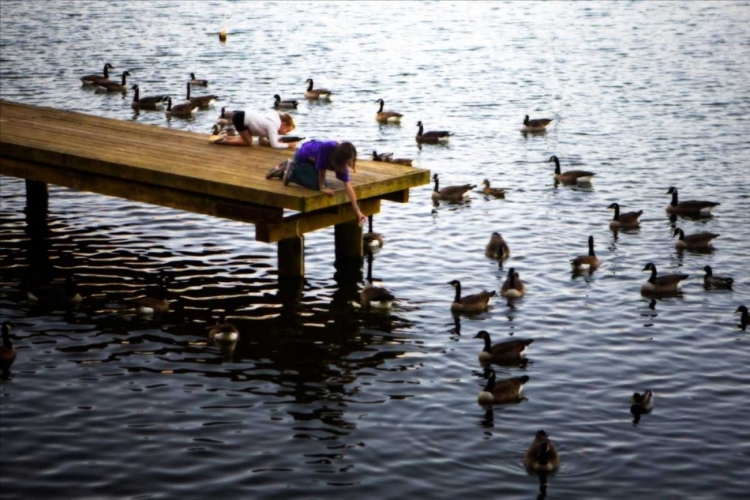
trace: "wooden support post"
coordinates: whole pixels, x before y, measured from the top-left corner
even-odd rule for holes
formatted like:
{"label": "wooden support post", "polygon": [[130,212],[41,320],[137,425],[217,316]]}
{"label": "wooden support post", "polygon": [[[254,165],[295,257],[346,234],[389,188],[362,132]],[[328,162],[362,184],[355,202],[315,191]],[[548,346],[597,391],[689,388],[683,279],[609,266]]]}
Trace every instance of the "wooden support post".
{"label": "wooden support post", "polygon": [[335,238],[335,257],[337,262],[342,261],[356,261],[360,266],[363,253],[362,228],[358,221],[352,220],[344,223],[336,224],[334,228]]}
{"label": "wooden support post", "polygon": [[304,236],[300,236],[279,240],[277,249],[278,269],[279,277],[303,277],[305,272],[304,259]]}
{"label": "wooden support post", "polygon": [[26,180],[27,210],[27,214],[31,212],[36,213],[47,213],[48,207],[49,192],[47,183],[29,180]]}

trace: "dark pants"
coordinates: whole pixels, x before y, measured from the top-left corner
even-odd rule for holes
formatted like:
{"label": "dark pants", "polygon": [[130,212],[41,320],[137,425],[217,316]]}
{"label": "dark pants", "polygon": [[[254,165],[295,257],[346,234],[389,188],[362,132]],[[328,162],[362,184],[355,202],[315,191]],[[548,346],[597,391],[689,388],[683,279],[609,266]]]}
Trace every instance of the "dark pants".
{"label": "dark pants", "polygon": [[295,166],[289,177],[289,181],[314,190],[320,190],[320,187],[318,177],[318,172],[315,167],[315,166],[309,159],[295,155]]}

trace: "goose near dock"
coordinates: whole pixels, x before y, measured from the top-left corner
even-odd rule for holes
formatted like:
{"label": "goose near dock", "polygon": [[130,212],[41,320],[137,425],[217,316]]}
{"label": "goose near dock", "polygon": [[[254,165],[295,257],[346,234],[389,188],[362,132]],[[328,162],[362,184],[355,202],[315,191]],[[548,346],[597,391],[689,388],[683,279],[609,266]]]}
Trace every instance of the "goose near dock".
{"label": "goose near dock", "polygon": [[430,131],[424,132],[424,127],[422,122],[419,120],[417,124],[418,128],[418,132],[416,136],[417,143],[422,144],[439,144],[448,142],[452,134],[447,131]]}
{"label": "goose near dock", "polygon": [[493,291],[489,292],[485,290],[479,293],[468,295],[462,297],[461,292],[462,290],[460,281],[456,280],[452,280],[449,284],[455,288],[455,296],[450,309],[455,312],[461,312],[468,313],[481,312],[487,310],[491,298],[495,296],[497,292]]}
{"label": "goose near dock", "polygon": [[536,434],[534,440],[526,452],[524,458],[524,464],[530,469],[540,471],[551,471],[558,468],[560,464],[560,459],[554,443],[550,440],[547,434],[544,430],[539,430]]}
{"label": "goose near dock", "polygon": [[533,339],[511,339],[492,345],[490,335],[486,330],[481,330],[474,338],[484,339],[484,347],[480,352],[478,357],[480,362],[486,363],[493,362],[500,362],[498,363],[519,361],[526,357],[527,348],[533,341]]}
{"label": "goose near dock", "polygon": [[478,396],[478,403],[482,405],[490,405],[516,402],[521,401],[523,385],[529,381],[530,377],[526,375],[504,379],[496,381],[496,374],[494,370],[490,370],[488,378],[485,386]]}
{"label": "goose near dock", "polygon": [[102,75],[96,74],[92,74],[84,76],[80,78],[84,85],[94,85],[108,81],[109,81],[109,70],[115,68],[108,62],[104,64],[103,71]]}
{"label": "goose near dock", "polygon": [[384,99],[379,99],[375,102],[380,104],[379,110],[376,114],[376,120],[381,123],[400,123],[403,114],[393,111],[384,111]]}

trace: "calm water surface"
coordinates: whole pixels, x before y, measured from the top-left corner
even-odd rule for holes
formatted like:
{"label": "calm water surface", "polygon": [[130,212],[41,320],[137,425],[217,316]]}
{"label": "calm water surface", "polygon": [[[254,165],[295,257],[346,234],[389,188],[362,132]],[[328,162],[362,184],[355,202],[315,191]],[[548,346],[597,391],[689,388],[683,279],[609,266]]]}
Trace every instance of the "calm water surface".
{"label": "calm water surface", "polygon": [[[509,191],[505,201],[474,194],[466,205],[441,205],[433,218],[429,185],[413,190],[409,205],[385,203],[374,225],[387,238],[372,271],[400,299],[389,314],[350,310],[345,303],[351,291],[334,271],[332,229],[306,237],[307,278],[299,294],[277,285],[275,246],[256,243],[251,226],[52,186],[46,236],[27,232],[24,181],[0,176],[0,318],[13,321],[12,341],[19,352],[11,380],[0,381],[0,482],[2,499],[61,498],[536,498],[745,498],[750,467],[750,386],[748,333],[738,330],[734,309],[750,302],[748,163],[750,127],[750,3],[744,2],[540,3],[437,3],[45,2],[1,2],[1,98],[207,134],[221,107],[269,110],[273,94],[302,99],[307,77],[337,93],[332,104],[303,102],[295,113],[301,136],[352,140],[363,154],[375,149],[415,158],[415,165],[440,174],[443,185],[489,180]],[[80,87],[79,76],[100,71],[105,61],[130,72],[143,93],[182,95],[189,71],[212,82],[207,90],[221,97],[214,109],[184,121],[129,109],[130,95],[98,95]],[[496,367],[499,376],[529,375],[522,403],[485,409],[475,402],[485,374],[477,359],[481,328],[498,340],[512,336],[534,339],[527,366]],[[528,296],[512,304],[497,300],[486,314],[452,317],[450,279],[460,279],[466,291],[498,290],[507,269],[514,266],[527,283]],[[72,270],[86,299],[76,310],[52,303],[27,304],[20,299],[21,278],[45,279],[58,288]],[[540,477],[526,472],[521,459],[536,430],[548,431],[562,455],[562,467],[540,489]],[[160,317],[139,319],[128,311],[129,301],[145,294],[162,268],[172,277],[172,311]],[[651,302],[639,294],[647,261],[664,271],[689,273],[682,296]],[[721,201],[713,218],[670,221],[664,210],[672,184],[684,198]],[[556,153],[565,168],[583,168],[597,173],[592,188],[555,187],[547,158]],[[687,232],[720,232],[712,253],[675,252],[671,232],[675,224]],[[243,331],[235,350],[223,352],[205,338],[220,309]],[[641,229],[615,234],[607,228],[615,200],[626,210],[644,210]],[[591,234],[603,266],[589,277],[572,275],[569,260],[585,251]],[[449,146],[416,148],[416,121],[455,133]],[[501,231],[513,251],[503,270],[482,254],[491,232]],[[635,424],[628,408],[631,393],[649,388],[657,395],[654,411]],[[737,280],[733,291],[704,291],[701,268],[706,265]],[[525,137],[518,131],[524,115],[555,118],[546,135]],[[379,126],[373,119],[378,98],[405,115],[402,126]],[[215,36],[224,21],[230,34],[225,46]]]}

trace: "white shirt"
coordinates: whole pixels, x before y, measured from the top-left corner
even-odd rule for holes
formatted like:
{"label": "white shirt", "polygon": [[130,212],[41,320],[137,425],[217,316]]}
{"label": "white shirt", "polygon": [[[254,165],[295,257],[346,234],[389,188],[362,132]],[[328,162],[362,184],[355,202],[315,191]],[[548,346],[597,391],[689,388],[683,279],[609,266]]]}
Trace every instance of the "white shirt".
{"label": "white shirt", "polygon": [[269,139],[268,140],[272,148],[288,148],[287,144],[278,142],[278,130],[281,125],[281,120],[279,114],[275,112],[267,115],[259,113],[246,111],[244,123],[252,136]]}

